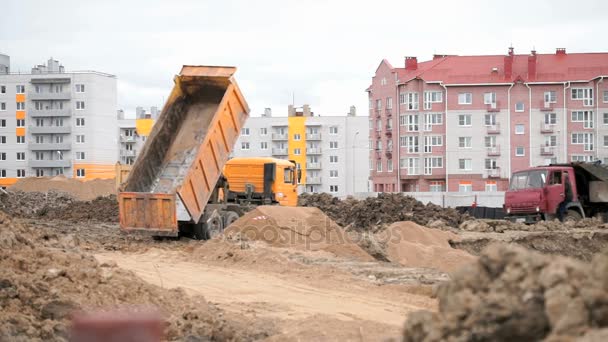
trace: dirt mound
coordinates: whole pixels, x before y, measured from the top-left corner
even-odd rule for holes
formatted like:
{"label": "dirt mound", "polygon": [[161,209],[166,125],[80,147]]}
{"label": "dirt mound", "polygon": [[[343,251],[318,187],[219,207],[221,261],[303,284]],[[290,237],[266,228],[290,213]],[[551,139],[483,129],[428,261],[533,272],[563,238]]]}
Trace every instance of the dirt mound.
{"label": "dirt mound", "polygon": [[0,194],[0,209],[15,217],[26,218],[39,218],[63,220],[74,222],[93,220],[103,222],[118,222],[118,204],[115,195],[96,198],[90,201],[79,201],[66,193],[53,190],[44,193],[40,192],[11,191],[6,194]]}
{"label": "dirt mound", "polygon": [[423,227],[413,222],[398,222],[393,224],[385,230],[377,234],[377,238],[385,247],[387,257],[390,261],[395,262],[407,267],[425,267],[437,269],[446,272],[452,272],[466,264],[475,260],[475,257],[465,251],[452,248],[449,242],[451,240],[458,240],[458,236],[449,232]]}
{"label": "dirt mound", "polygon": [[487,232],[496,232],[501,233],[507,231],[526,231],[535,232],[558,231],[564,231],[576,229],[608,229],[608,224],[603,223],[600,219],[594,218],[587,218],[579,221],[560,222],[559,220],[547,221],[543,221],[533,224],[516,223],[506,220],[474,219],[462,222],[459,227],[462,231]]}
{"label": "dirt mound", "polygon": [[351,197],[341,200],[328,194],[305,194],[299,195],[298,205],[305,207],[316,207],[320,209],[334,221],[344,227],[352,227],[358,230],[374,230],[380,227],[389,225],[394,222],[405,221],[412,221],[418,224],[443,229],[458,228],[461,222],[469,219],[469,215],[463,214],[451,208],[446,208],[430,203],[426,205],[412,197],[399,194],[382,193],[375,197],[370,197],[363,200],[357,200]]}
{"label": "dirt mound", "polygon": [[[166,290],[146,283],[129,272],[120,269],[112,264],[100,264],[90,255],[66,251],[74,248],[52,248],[47,246],[43,235],[37,230],[13,221],[0,211],[0,308],[0,341],[60,340],[67,340],[70,317],[74,311],[98,308],[110,308],[123,305],[139,305],[143,303],[159,308],[164,314],[168,323],[166,330],[167,340],[187,340],[191,338],[217,340],[252,339],[254,333],[247,327],[224,319],[220,311],[200,297],[189,297],[181,290]],[[255,337],[268,336],[263,334]]]}
{"label": "dirt mound", "polygon": [[116,195],[116,185],[114,179],[96,179],[88,181],[82,181],[72,178],[67,178],[64,176],[56,176],[54,177],[30,177],[21,179],[13,185],[8,190],[30,192],[40,192],[44,193],[52,190],[67,193],[76,199],[83,201],[92,200],[100,196]]}
{"label": "dirt mound", "polygon": [[353,242],[344,230],[317,208],[284,207],[278,206],[259,206],[236,221],[226,230],[225,235],[241,234],[250,240],[260,240],[276,247],[292,247],[310,250],[321,250],[330,252],[337,256],[362,260],[373,260],[373,258]]}
{"label": "dirt mound", "polygon": [[439,313],[417,312],[409,316],[404,329],[404,341],[486,340],[491,341],[541,340],[554,341],[564,341],[582,337],[586,340],[601,340],[607,336],[608,320],[608,252],[596,255],[591,263],[583,263],[574,259],[544,255],[519,247],[500,244],[491,246],[484,251],[478,261],[457,272],[450,281],[440,285],[438,290]]}

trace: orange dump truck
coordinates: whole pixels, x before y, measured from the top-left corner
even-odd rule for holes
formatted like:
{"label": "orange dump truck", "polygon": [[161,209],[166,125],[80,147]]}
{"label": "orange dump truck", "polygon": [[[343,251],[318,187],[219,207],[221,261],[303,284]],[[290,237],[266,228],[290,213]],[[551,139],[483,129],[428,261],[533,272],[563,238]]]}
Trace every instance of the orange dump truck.
{"label": "orange dump truck", "polygon": [[298,176],[294,162],[270,158],[235,158],[228,161],[233,147],[248,116],[249,108],[233,77],[236,67],[184,66],[175,79],[175,85],[152,131],[128,175],[126,182],[121,185],[118,197],[121,229],[126,232],[136,232],[156,236],[176,236],[180,234],[189,234],[200,239],[208,238],[220,232],[253,205],[264,204],[297,205],[296,180]]}

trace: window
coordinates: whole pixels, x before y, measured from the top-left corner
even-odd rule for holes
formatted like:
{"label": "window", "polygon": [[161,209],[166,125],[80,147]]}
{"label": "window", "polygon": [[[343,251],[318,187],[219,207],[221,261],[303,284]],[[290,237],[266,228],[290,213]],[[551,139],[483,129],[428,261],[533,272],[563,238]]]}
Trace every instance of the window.
{"label": "window", "polygon": [[5,102],[1,102],[0,105],[0,111],[5,111],[6,109],[6,104]]}
{"label": "window", "polygon": [[593,160],[593,156],[591,155],[573,155],[572,154],[571,159],[573,162],[592,162]]}
{"label": "window", "polygon": [[429,191],[432,192],[443,192],[444,190],[444,182],[442,181],[433,181],[429,182]]}
{"label": "window", "polygon": [[84,110],[85,108],[85,102],[83,101],[76,101],[76,109],[79,110]]}
{"label": "window", "polygon": [[388,159],[387,162],[387,172],[393,172],[393,163],[392,159]]}
{"label": "window", "polygon": [[418,93],[416,92],[408,92],[410,93],[406,93],[406,110],[418,110],[419,108],[419,100]]}
{"label": "window", "polygon": [[408,153],[418,153],[419,151],[419,136],[407,136],[407,141],[406,145],[408,149]]}
{"label": "window", "polygon": [[573,111],[571,115],[571,121],[574,122],[583,122],[584,124],[584,128],[593,128],[593,111]]}
{"label": "window", "polygon": [[485,114],[484,117],[484,122],[485,126],[495,126],[497,125],[496,114]]}
{"label": "window", "polygon": [[419,158],[407,158],[407,174],[410,175],[417,175],[420,173],[420,169]]}
{"label": "window", "polygon": [[603,113],[603,119],[604,125],[608,125],[608,113]]}
{"label": "window", "polygon": [[544,93],[544,100],[545,104],[554,103],[556,103],[556,91],[548,91]]}
{"label": "window", "polygon": [[7,86],[3,85],[1,86],[0,87],[0,93],[5,94],[6,92],[6,87]]}
{"label": "window", "polygon": [[337,135],[338,133],[338,127],[336,126],[331,126],[329,129],[329,133],[333,135]]}
{"label": "window", "polygon": [[497,160],[492,158],[489,158],[485,159],[485,169],[488,170],[493,170],[498,169]]}
{"label": "window", "polygon": [[76,152],[76,160],[85,160],[85,152]]}
{"label": "window", "polygon": [[24,94],[25,92],[25,86],[23,85],[16,85],[16,93],[19,94]]}
{"label": "window", "polygon": [[35,159],[38,160],[44,160],[44,153],[42,152],[36,152],[35,155]]}
{"label": "window", "polygon": [[44,126],[44,119],[37,118],[36,121],[36,127],[40,127]]}
{"label": "window", "polygon": [[424,153],[432,153],[432,147],[435,146],[442,146],[443,144],[443,136],[425,136],[424,139]]}
{"label": "window", "polygon": [[337,163],[338,163],[338,156],[337,156],[333,155],[335,156],[330,156],[330,163],[334,164]]}
{"label": "window", "polygon": [[459,126],[471,126],[471,115],[469,114],[460,114],[458,117],[458,122]]}
{"label": "window", "polygon": [[604,103],[608,103],[608,91],[603,91],[603,101]]}
{"label": "window", "polygon": [[330,141],[330,149],[337,149],[338,147],[338,142],[336,141]]}
{"label": "window", "polygon": [[377,99],[376,102],[376,109],[379,110],[382,108],[382,101],[381,99]]}
{"label": "window", "polygon": [[420,131],[419,130],[419,116],[414,114],[415,115],[407,115],[407,131],[414,132]]}
{"label": "window", "polygon": [[468,181],[462,181],[464,182],[459,182],[459,192],[472,192],[472,182]]}
{"label": "window", "polygon": [[250,134],[250,128],[246,127],[245,126],[242,130],[241,135],[244,136],[249,136]]}
{"label": "window", "polygon": [[488,192],[496,192],[497,190],[497,182],[495,181],[486,181],[485,186],[485,191]]}
{"label": "window", "polygon": [[250,146],[249,142],[242,142],[241,145],[241,150],[249,150]]}
{"label": "window", "polygon": [[484,146],[487,148],[494,148],[497,146],[496,143],[496,136],[486,136],[484,139]]}
{"label": "window", "polygon": [[496,93],[492,92],[488,92],[490,93],[484,93],[484,104],[489,105],[496,104]]}
{"label": "window", "polygon": [[301,155],[301,149],[299,148],[294,148],[294,155]]}
{"label": "window", "polygon": [[336,170],[330,170],[330,178],[337,178],[338,176],[338,171]]}
{"label": "window", "polygon": [[77,144],[81,144],[85,142],[85,136],[81,134],[82,135],[76,135],[76,142]]}
{"label": "window", "polygon": [[7,174],[6,170],[4,169],[0,169],[0,178],[6,178]]}
{"label": "window", "polygon": [[557,117],[556,113],[545,113],[544,116],[544,124],[547,125],[553,125],[557,124]]}
{"label": "window", "polygon": [[459,148],[472,148],[472,137],[459,137]]}
{"label": "window", "polygon": [[76,171],[78,179],[79,178],[84,178],[85,176],[85,169],[77,169]]}
{"label": "window", "polygon": [[382,172],[382,161],[380,160],[378,160],[376,164],[376,171],[378,172]]}
{"label": "window", "polygon": [[25,169],[17,169],[17,178],[24,178],[25,176]]}
{"label": "window", "polygon": [[75,92],[78,93],[84,93],[85,91],[85,85],[83,84],[76,84],[75,87]]}
{"label": "window", "polygon": [[16,110],[25,110],[25,102],[16,102]]}
{"label": "window", "polygon": [[432,103],[440,103],[443,101],[442,96],[442,92],[440,91],[425,91],[424,94],[424,110],[428,110],[432,109]]}
{"label": "window", "polygon": [[263,150],[267,150],[268,148],[268,143],[266,142],[261,142],[260,144],[260,148]]}
{"label": "window", "polygon": [[333,193],[337,193],[338,191],[338,185],[330,185],[330,192]]}
{"label": "window", "polygon": [[515,134],[520,135],[526,134],[525,133],[525,126],[522,124],[516,124],[515,127]]}
{"label": "window", "polygon": [[584,150],[587,151],[592,151],[594,150],[593,141],[593,134],[591,133],[572,133],[571,138],[571,143],[574,144],[580,144],[584,145]]}
{"label": "window", "polygon": [[6,127],[6,119],[0,119],[0,127]]}
{"label": "window", "polygon": [[386,97],[386,109],[392,109],[392,97],[388,97],[387,99]]}
{"label": "window", "polygon": [[132,151],[133,149],[133,144],[131,143],[129,143],[125,145],[125,149],[128,151]]}
{"label": "window", "polygon": [[423,126],[424,131],[432,131],[432,126],[435,125],[441,125],[443,122],[441,113],[430,113],[428,114],[424,114],[424,128]]}
{"label": "window", "polygon": [[16,122],[16,127],[25,127],[25,119],[17,119]]}
{"label": "window", "polygon": [[515,148],[517,149],[516,150],[515,155],[519,157],[525,156],[525,151],[524,147],[519,146]]}
{"label": "window", "polygon": [[260,135],[265,136],[267,135],[267,128],[265,127],[261,128],[260,129]]}
{"label": "window", "polygon": [[604,135],[603,140],[604,138],[604,147],[608,147],[608,135]]}
{"label": "window", "polygon": [[525,106],[523,102],[517,102],[515,106],[515,111],[518,112],[523,112],[525,110]]}
{"label": "window", "polygon": [[381,140],[377,140],[376,145],[376,149],[377,151],[381,151],[382,149],[382,142]]}
{"label": "window", "polygon": [[84,127],[85,125],[85,118],[76,118],[76,126],[79,127]]}
{"label": "window", "polygon": [[36,177],[43,177],[44,175],[44,170],[42,169],[36,169]]}
{"label": "window", "polygon": [[459,170],[469,171],[472,170],[472,160],[470,159],[459,159]]}
{"label": "window", "polygon": [[16,139],[16,143],[19,144],[24,144],[25,142],[25,136],[17,136]]}
{"label": "window", "polygon": [[472,93],[459,93],[458,96],[458,104],[472,104]]}
{"label": "window", "polygon": [[6,144],[7,140],[6,141],[6,136],[0,136],[0,144]]}
{"label": "window", "polygon": [[293,139],[296,141],[300,141],[301,139],[301,134],[297,133],[296,132],[293,136]]}
{"label": "window", "polygon": [[425,157],[424,160],[424,174],[427,175],[431,175],[432,173],[432,169],[437,168],[442,168],[443,166],[443,158],[441,157]]}
{"label": "window", "polygon": [[1,152],[0,155],[0,161],[5,161],[6,159],[6,154],[5,152]]}
{"label": "window", "polygon": [[591,88],[572,88],[571,91],[571,99],[574,100],[582,100],[584,106],[593,106],[593,89]]}
{"label": "window", "polygon": [[43,110],[44,108],[44,103],[43,103],[39,101],[35,102],[35,110],[40,111],[38,110]]}
{"label": "window", "polygon": [[544,142],[545,146],[553,147],[557,146],[557,136],[553,135],[549,136],[545,136],[544,140],[546,141]]}
{"label": "window", "polygon": [[16,160],[19,161],[25,161],[25,152],[17,152],[16,155]]}

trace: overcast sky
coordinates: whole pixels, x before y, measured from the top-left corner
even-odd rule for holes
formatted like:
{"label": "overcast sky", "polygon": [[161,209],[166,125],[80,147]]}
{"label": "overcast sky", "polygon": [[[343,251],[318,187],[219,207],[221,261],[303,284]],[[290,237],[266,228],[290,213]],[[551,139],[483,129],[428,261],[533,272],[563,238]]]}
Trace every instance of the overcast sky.
{"label": "overcast sky", "polygon": [[382,58],[386,58],[395,66],[403,65],[403,56],[417,56],[419,61],[431,58],[433,53],[454,54],[504,54],[511,42],[517,53],[527,53],[534,47],[541,53],[552,53],[556,47],[566,47],[569,52],[608,51],[608,41],[605,37],[608,30],[608,1],[590,0],[577,2],[556,0],[544,1],[494,1],[354,1],[309,0],[243,1],[232,0],[200,1],[81,1],[57,0],[51,1],[3,0],[0,12],[0,52],[11,56],[12,71],[25,71],[53,56],[70,70],[95,70],[115,74],[118,78],[118,106],[133,114],[135,106],[161,106],[172,86],[172,78],[184,64],[233,65],[238,67],[236,78],[255,116],[261,114],[265,107],[271,107],[275,116],[286,115],[286,108],[294,96],[296,107],[309,102],[314,112],[324,115],[343,115],[355,104],[360,114],[367,114],[367,97],[364,91]]}

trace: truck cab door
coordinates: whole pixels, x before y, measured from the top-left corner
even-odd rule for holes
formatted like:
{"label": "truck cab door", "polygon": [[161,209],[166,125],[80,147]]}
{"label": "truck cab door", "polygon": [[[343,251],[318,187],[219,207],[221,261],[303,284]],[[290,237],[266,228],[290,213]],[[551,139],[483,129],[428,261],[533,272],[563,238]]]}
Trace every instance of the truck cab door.
{"label": "truck cab door", "polygon": [[547,205],[547,213],[552,214],[556,214],[559,204],[563,201],[565,197],[565,193],[563,176],[563,172],[560,170],[555,170],[557,171],[552,171],[549,177],[548,184],[545,189],[544,193],[545,197],[545,201]]}

